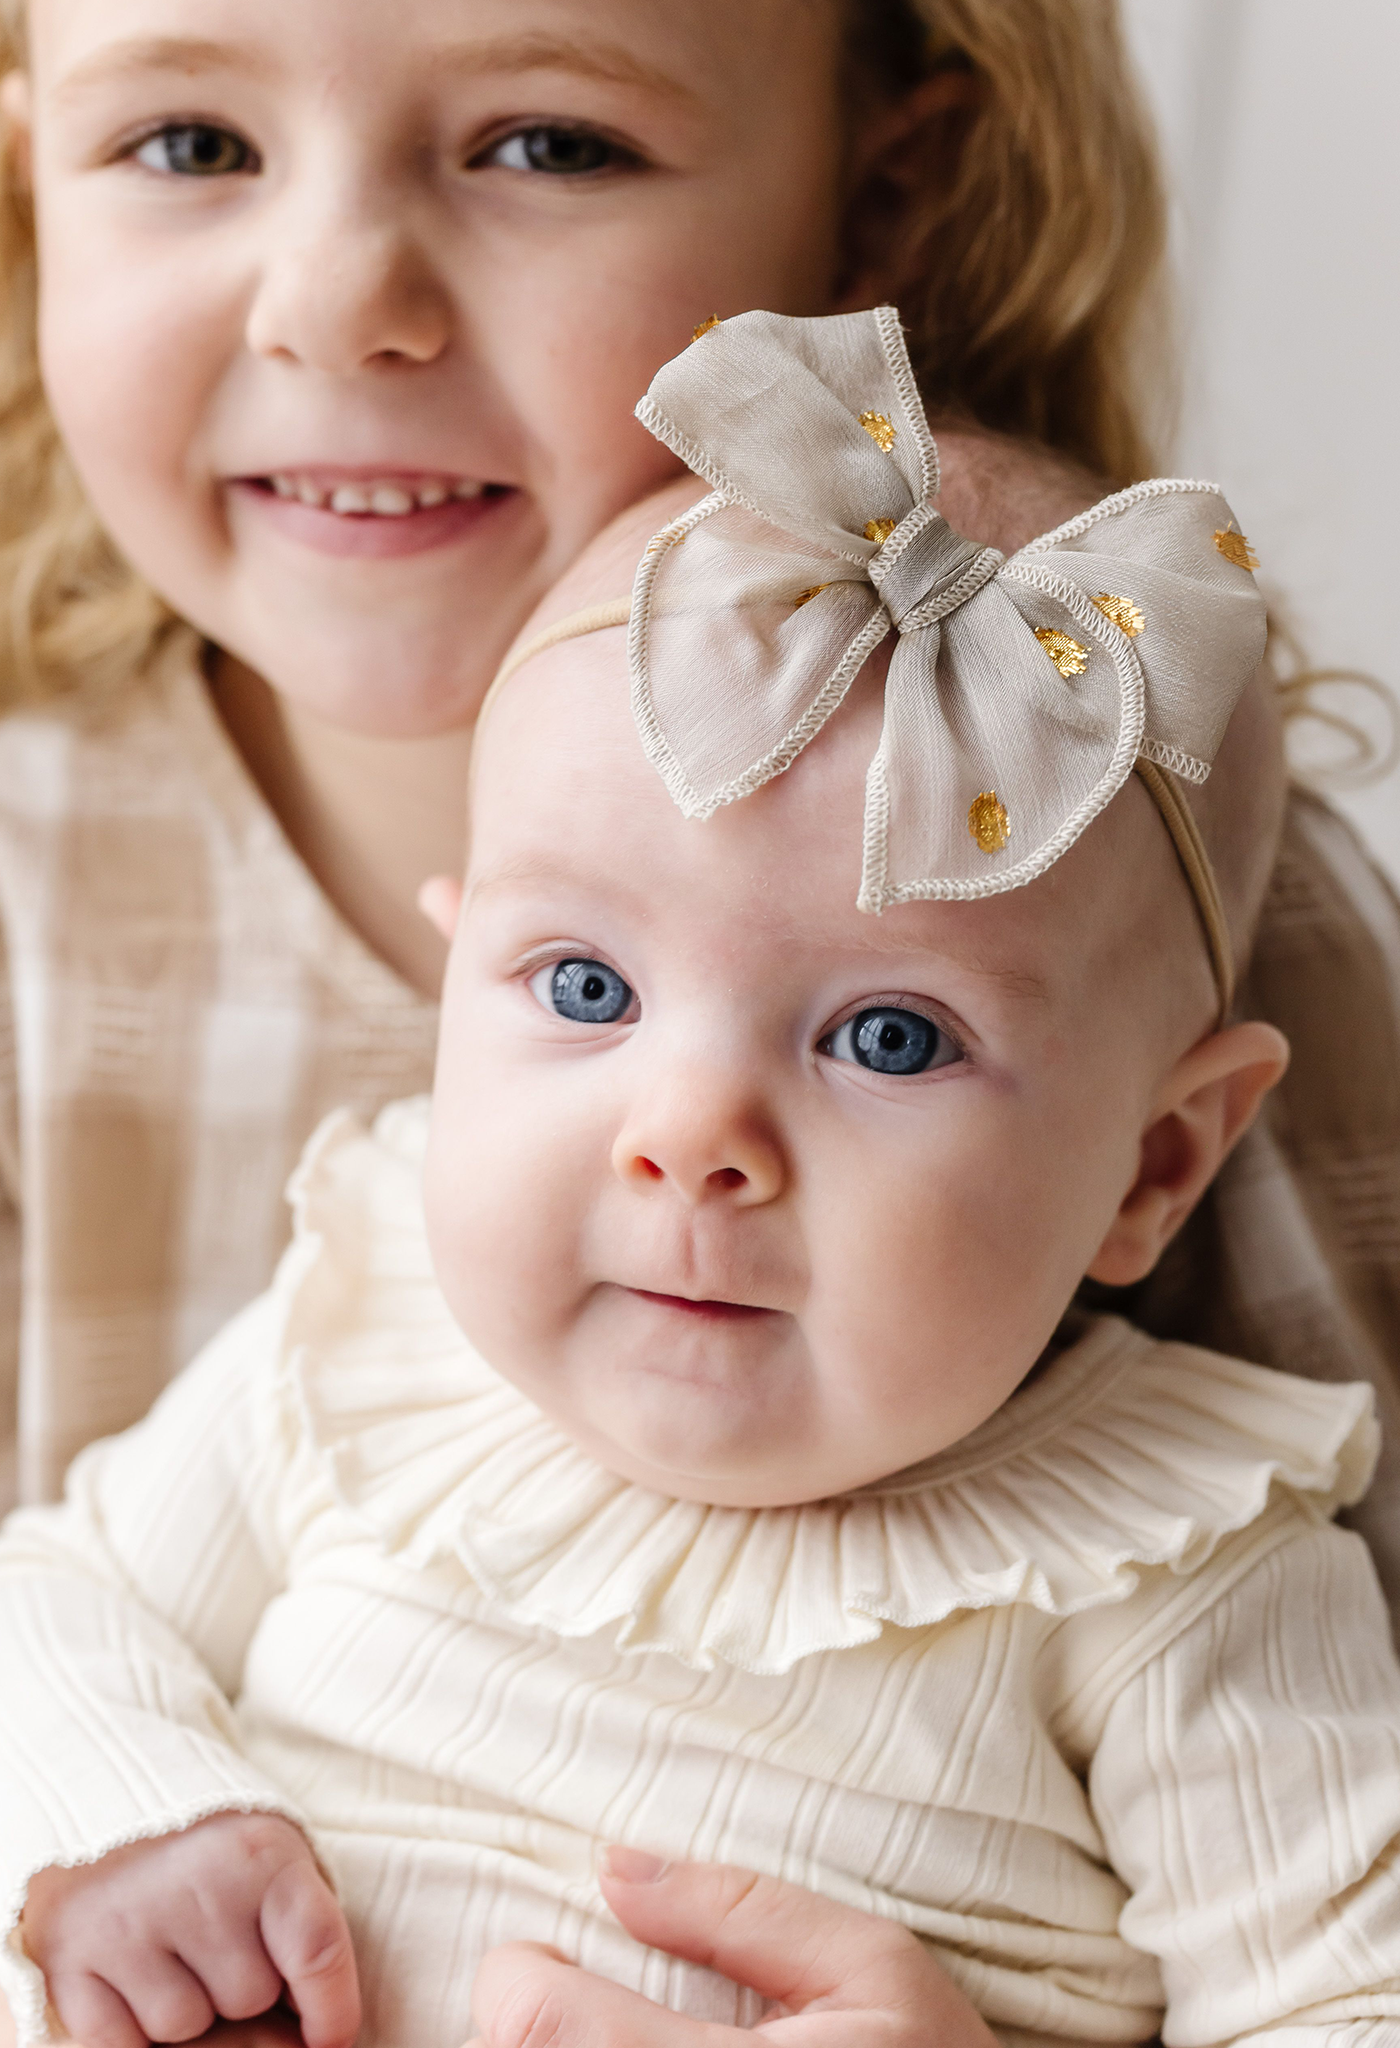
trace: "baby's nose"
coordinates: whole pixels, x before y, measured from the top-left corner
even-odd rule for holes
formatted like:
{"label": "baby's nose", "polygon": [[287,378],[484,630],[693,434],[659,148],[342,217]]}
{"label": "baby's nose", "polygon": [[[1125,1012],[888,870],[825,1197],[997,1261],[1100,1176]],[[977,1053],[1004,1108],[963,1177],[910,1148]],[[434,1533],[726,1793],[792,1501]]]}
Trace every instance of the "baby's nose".
{"label": "baby's nose", "polygon": [[613,1149],[613,1166],[620,1179],[643,1193],[668,1188],[690,1206],[724,1201],[742,1207],[758,1206],[778,1198],[788,1181],[784,1148],[773,1118],[743,1090],[692,1082],[636,1103]]}

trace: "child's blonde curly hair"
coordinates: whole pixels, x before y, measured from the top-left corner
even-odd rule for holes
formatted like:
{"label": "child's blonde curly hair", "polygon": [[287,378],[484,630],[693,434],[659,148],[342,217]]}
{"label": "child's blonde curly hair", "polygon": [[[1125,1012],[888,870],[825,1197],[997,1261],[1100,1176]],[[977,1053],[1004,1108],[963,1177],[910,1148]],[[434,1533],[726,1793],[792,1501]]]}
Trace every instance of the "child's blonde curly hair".
{"label": "child's blonde curly hair", "polygon": [[[940,73],[963,74],[958,111],[933,117],[906,152],[886,294],[904,311],[913,355],[931,405],[1046,443],[1122,485],[1152,470],[1139,393],[1143,315],[1162,274],[1165,210],[1152,135],[1127,61],[1116,0],[847,0],[857,73],[870,91],[895,99]],[[0,709],[77,690],[92,699],[116,693],[140,673],[175,619],[124,561],[92,512],[62,445],[41,386],[36,347],[36,264],[31,207],[10,146],[0,160]],[[25,0],[0,0],[0,73],[25,63]]]}

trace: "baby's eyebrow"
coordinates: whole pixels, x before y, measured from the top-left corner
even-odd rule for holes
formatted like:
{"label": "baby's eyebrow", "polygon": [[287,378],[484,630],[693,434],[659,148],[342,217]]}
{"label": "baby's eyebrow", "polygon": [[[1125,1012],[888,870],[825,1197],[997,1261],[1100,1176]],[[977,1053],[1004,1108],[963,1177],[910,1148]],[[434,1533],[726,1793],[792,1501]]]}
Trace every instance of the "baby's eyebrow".
{"label": "baby's eyebrow", "polygon": [[75,66],[58,84],[54,97],[61,100],[107,81],[147,72],[193,75],[214,70],[238,71],[249,77],[268,77],[274,66],[250,46],[186,37],[144,37],[124,39],[101,47]]}
{"label": "baby's eyebrow", "polygon": [[1048,1004],[1052,999],[1050,983],[1044,976],[1027,968],[998,966],[969,952],[941,950],[923,941],[911,940],[904,942],[876,934],[866,947],[845,946],[844,950],[866,952],[874,959],[896,960],[901,956],[913,956],[941,968],[951,967],[990,984],[1010,999]]}
{"label": "baby's eyebrow", "polygon": [[[554,889],[577,887],[580,881],[579,870],[549,853],[538,851],[522,853],[502,862],[469,881],[466,893],[466,903],[472,903],[498,890],[539,885]],[[633,893],[626,885],[609,881],[609,889],[612,894],[631,900]],[[637,900],[641,900],[641,892],[637,891]]]}

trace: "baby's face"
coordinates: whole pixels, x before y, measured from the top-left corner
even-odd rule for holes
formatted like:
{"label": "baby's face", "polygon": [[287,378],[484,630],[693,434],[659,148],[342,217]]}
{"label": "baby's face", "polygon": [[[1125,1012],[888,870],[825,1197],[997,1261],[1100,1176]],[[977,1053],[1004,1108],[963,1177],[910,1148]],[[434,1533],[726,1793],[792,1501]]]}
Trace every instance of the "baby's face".
{"label": "baby's face", "polygon": [[835,283],[847,135],[841,116],[839,9],[830,0],[270,0],[31,0],[29,97],[42,276],[41,349],[49,397],[94,502],[136,567],[185,617],[316,713],[368,732],[422,736],[469,721],[505,643],[586,541],[676,465],[631,416],[637,397],[707,316],[762,305],[793,312],[827,311]]}
{"label": "baby's face", "polygon": [[479,1349],[593,1456],[622,1475],[676,1496],[751,1507],[825,1497],[906,1467],[957,1441],[1005,1401],[1046,1344],[1132,1182],[1163,1061],[1133,957],[1136,891],[1161,883],[1191,945],[1190,908],[1145,795],[1130,789],[1053,872],[1029,889],[974,905],[906,905],[877,918],[858,912],[863,772],[878,737],[880,676],[869,673],[833,724],[785,776],[701,824],[684,820],[643,755],[627,706],[620,633],[603,633],[539,657],[502,692],[480,734],[467,893],[449,972],[428,1189],[434,1256],[451,1305]]}

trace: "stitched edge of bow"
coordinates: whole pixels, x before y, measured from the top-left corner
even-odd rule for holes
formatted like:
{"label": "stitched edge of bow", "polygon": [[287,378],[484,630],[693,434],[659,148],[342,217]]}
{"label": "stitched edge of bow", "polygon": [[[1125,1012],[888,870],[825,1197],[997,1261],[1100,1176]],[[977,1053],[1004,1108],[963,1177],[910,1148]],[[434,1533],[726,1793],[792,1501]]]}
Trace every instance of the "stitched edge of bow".
{"label": "stitched edge of bow", "polygon": [[930,427],[909,354],[902,322],[897,309],[889,304],[875,309],[875,318],[889,370],[905,415],[906,422],[920,457],[921,489],[915,505],[930,506],[941,490],[941,457]]}
{"label": "stitched edge of bow", "polygon": [[1132,486],[1100,501],[1054,530],[1027,543],[1010,559],[1012,563],[1049,551],[1090,531],[1098,524],[1143,502],[1162,496],[1191,494],[1212,495],[1228,504],[1220,487],[1212,482],[1187,479],[1152,479]]}
{"label": "stitched edge of bow", "polygon": [[[999,572],[998,580],[1008,578],[1057,599],[1109,654],[1119,678],[1122,718],[1115,750],[1102,778],[1049,839],[1025,859],[997,874],[976,880],[935,879],[888,886],[889,799],[885,732],[867,774],[862,881],[857,908],[876,914],[902,903],[917,901],[974,901],[1014,890],[1038,878],[1056,863],[1127,783],[1142,746],[1146,715],[1146,687],[1142,667],[1129,639],[1097,609],[1078,586],[1033,563],[1017,569],[1014,559]],[[902,638],[890,665],[909,656]]]}
{"label": "stitched edge of bow", "polygon": [[[648,640],[655,580],[667,555],[705,520],[734,505],[754,513],[757,509],[729,490],[718,490],[663,530],[653,540],[638,570],[629,629],[628,654],[631,676],[631,710],[645,753],[685,817],[703,821],[726,805],[752,793],[787,769],[832,717],[872,653],[893,629],[893,621],[872,590],[873,614],[850,643],[841,661],[803,714],[770,752],[708,798],[697,791],[661,729],[651,692]],[[755,513],[769,525],[777,525],[764,512]]]}

